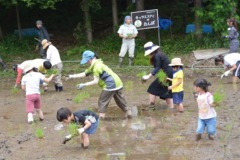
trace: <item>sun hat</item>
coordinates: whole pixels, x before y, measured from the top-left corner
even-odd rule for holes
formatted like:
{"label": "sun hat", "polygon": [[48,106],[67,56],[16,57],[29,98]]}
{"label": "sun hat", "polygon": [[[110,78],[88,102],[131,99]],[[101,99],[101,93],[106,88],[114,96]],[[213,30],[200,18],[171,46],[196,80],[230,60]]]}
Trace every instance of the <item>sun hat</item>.
{"label": "sun hat", "polygon": [[52,43],[47,40],[47,39],[44,39],[44,41],[43,39],[41,43],[44,50],[46,48]]}
{"label": "sun hat", "polygon": [[36,25],[42,25],[44,23],[40,20],[37,20],[36,23]]}
{"label": "sun hat", "polygon": [[131,21],[131,16],[127,15],[126,17],[125,15],[124,22],[125,24],[126,22],[126,20],[130,19]]}
{"label": "sun hat", "polygon": [[170,61],[172,62],[168,65],[170,66],[183,66],[182,62],[181,64],[181,59],[179,58],[174,58]]}
{"label": "sun hat", "polygon": [[80,63],[81,64],[86,64],[89,60],[93,59],[95,55],[94,52],[90,51],[91,50],[88,50],[84,51],[84,52],[82,56],[82,59]]}
{"label": "sun hat", "polygon": [[159,48],[159,46],[153,44],[153,42],[147,42],[144,46],[145,53],[144,56],[146,56],[150,54]]}

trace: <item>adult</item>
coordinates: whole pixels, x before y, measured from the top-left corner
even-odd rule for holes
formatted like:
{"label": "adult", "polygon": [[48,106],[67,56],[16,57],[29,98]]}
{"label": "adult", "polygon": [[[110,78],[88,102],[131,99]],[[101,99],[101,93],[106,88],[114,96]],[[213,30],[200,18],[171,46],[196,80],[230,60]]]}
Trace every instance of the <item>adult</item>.
{"label": "adult", "polygon": [[237,30],[238,30],[237,25],[236,19],[234,18],[229,18],[231,19],[227,19],[227,24],[229,28],[228,29],[228,35],[227,35],[224,37],[229,39],[229,45],[230,51],[228,52],[233,53],[234,53],[238,52],[239,44],[238,38],[239,34]]}
{"label": "adult", "polygon": [[99,112],[100,112],[99,117],[101,118],[105,118],[105,114],[107,111],[108,105],[113,97],[118,106],[125,114],[126,118],[131,118],[132,113],[131,112],[130,108],[128,106],[123,94],[123,84],[121,80],[117,74],[112,71],[109,67],[105,65],[101,59],[97,59],[97,58],[94,52],[88,50],[84,52],[82,57],[81,64],[88,64],[89,68],[84,72],[77,74],[69,75],[69,78],[82,78],[87,76],[91,74],[93,74],[94,78],[92,81],[84,83],[77,85],[77,89],[81,89],[87,86],[95,85],[98,84],[102,89],[101,95],[100,96],[98,100]]}
{"label": "adult", "polygon": [[37,46],[36,47],[37,51],[39,48],[39,53],[42,58],[46,58],[46,54],[44,50],[45,49],[43,49],[41,44],[42,40],[47,39],[49,42],[50,40],[50,39],[47,29],[43,26],[43,22],[41,20],[37,20],[36,22],[36,26],[38,30],[39,38],[39,42]]}
{"label": "adult", "polygon": [[[30,66],[34,66],[37,70],[39,72],[43,74],[45,74],[49,68],[50,70],[52,66],[51,62],[44,59],[36,59],[32,60],[27,60],[18,65],[18,64],[13,66],[13,70],[18,73],[17,74],[17,75],[15,83],[15,87],[18,87],[19,83],[20,85],[22,74],[25,74],[26,73],[26,69],[30,67]],[[45,86],[44,88],[45,92],[47,90],[47,86]]]}
{"label": "adult", "polygon": [[129,65],[130,67],[133,63],[135,48],[135,37],[137,37],[138,32],[136,28],[132,23],[131,25],[131,18],[130,16],[126,16],[124,20],[124,24],[120,26],[119,30],[118,31],[119,37],[123,38],[122,39],[122,43],[121,48],[119,55],[119,66],[120,68],[123,62],[123,59],[127,51],[128,51],[129,55]]}
{"label": "adult", "polygon": [[45,38],[42,42],[43,49],[46,51],[46,59],[50,61],[52,65],[52,69],[54,69],[58,71],[58,73],[54,78],[55,90],[60,92],[63,91],[63,84],[61,80],[61,74],[63,66],[58,49],[50,42],[46,39]]}
{"label": "adult", "polygon": [[[149,42],[144,45],[145,53],[144,57],[145,56],[149,56],[151,65],[153,65],[154,69],[147,75],[143,76],[142,79],[144,81],[148,80],[149,78],[156,75],[159,71],[159,70],[163,70],[169,78],[173,79],[173,71],[171,67],[169,66],[170,62],[167,56],[163,54],[163,53],[159,48],[159,46],[153,44],[153,42]],[[157,77],[151,84],[148,89],[147,91],[149,94],[149,107],[146,109],[155,109],[156,106],[155,105],[156,98],[157,96],[161,98],[160,99],[166,100],[166,102],[169,108],[173,108],[172,90],[168,90],[168,86],[165,85],[160,82],[159,81]],[[166,82],[171,86],[171,82],[169,81]]]}
{"label": "adult", "polygon": [[239,79],[240,77],[240,64],[239,66],[240,62],[240,54],[238,53],[230,53],[232,54],[228,54],[223,57],[224,56],[220,56],[216,58],[215,59],[215,65],[224,65],[227,70],[221,77],[222,79],[225,76],[227,76],[231,73],[229,72],[233,72],[233,83],[236,83],[238,77]]}
{"label": "adult", "polygon": [[0,64],[2,65],[4,72],[6,70],[6,66],[2,59],[1,58],[0,56]]}

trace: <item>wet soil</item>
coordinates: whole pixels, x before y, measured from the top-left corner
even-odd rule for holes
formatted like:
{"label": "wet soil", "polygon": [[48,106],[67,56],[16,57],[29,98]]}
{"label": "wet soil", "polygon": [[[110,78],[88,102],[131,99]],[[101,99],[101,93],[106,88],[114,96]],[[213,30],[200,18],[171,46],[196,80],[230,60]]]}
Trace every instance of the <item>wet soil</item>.
{"label": "wet soil", "polygon": [[[174,109],[168,109],[164,101],[160,100],[157,101],[157,109],[154,111],[144,111],[141,109],[146,107],[148,103],[148,95],[146,92],[148,85],[154,80],[153,78],[142,85],[139,79],[130,74],[124,73],[119,73],[125,85],[124,92],[129,106],[132,107],[135,117],[131,119],[125,119],[124,115],[116,105],[113,99],[110,103],[106,120],[100,122],[100,125],[96,133],[90,137],[90,147],[86,150],[81,147],[80,141],[80,137],[75,138],[64,145],[60,143],[68,133],[67,125],[57,129],[56,127],[59,123],[56,119],[56,111],[61,107],[69,107],[72,111],[76,111],[80,109],[91,109],[97,112],[98,108],[97,103],[98,97],[101,91],[99,87],[95,86],[87,87],[80,91],[76,90],[75,85],[81,81],[77,80],[64,81],[64,91],[59,93],[54,91],[54,85],[50,84],[48,92],[42,94],[42,109],[44,112],[45,120],[40,122],[35,114],[36,123],[32,124],[27,124],[27,116],[25,112],[25,101],[24,92],[12,93],[11,88],[14,83],[14,79],[1,79],[0,94],[0,160],[16,159],[21,160],[35,159],[44,160],[66,159],[99,160],[117,160],[121,159],[134,160],[237,160],[240,156],[240,113],[240,101],[238,88],[240,84],[232,85],[230,77],[220,80],[217,73],[204,75],[200,71],[196,73],[186,69],[186,77],[184,81],[185,95],[184,99],[185,113],[179,113]],[[214,92],[222,84],[222,91],[226,97],[219,107],[216,108],[217,112],[217,133],[214,140],[209,140],[205,134],[199,142],[195,142],[195,132],[197,125],[197,106],[193,96],[193,82],[196,77],[203,77],[208,79],[212,84],[210,91]],[[82,92],[88,93],[91,97],[83,99],[80,103],[75,103],[75,96]],[[43,132],[44,138],[39,138],[35,131],[40,128]]]}

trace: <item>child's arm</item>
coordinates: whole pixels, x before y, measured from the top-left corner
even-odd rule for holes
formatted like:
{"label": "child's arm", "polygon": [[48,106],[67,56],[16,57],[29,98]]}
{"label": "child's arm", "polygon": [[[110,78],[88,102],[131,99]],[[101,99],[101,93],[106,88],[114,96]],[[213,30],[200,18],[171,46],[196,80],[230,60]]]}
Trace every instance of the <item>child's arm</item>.
{"label": "child's arm", "polygon": [[79,134],[83,133],[83,132],[91,126],[91,122],[90,121],[86,119],[84,123],[85,124],[84,127],[83,127],[79,129],[78,130]]}
{"label": "child's arm", "polygon": [[172,81],[174,79],[168,78],[167,79],[167,80]]}
{"label": "child's arm", "polygon": [[22,85],[22,90],[26,91],[26,89],[25,85]]}
{"label": "child's arm", "polygon": [[99,77],[95,76],[94,75],[94,80],[89,82],[83,83],[81,83],[77,85],[77,89],[82,89],[86,86],[88,86],[98,84],[99,80]]}
{"label": "child's arm", "polygon": [[173,85],[168,87],[169,90],[173,90],[171,89],[178,86],[182,83],[182,78],[178,78],[178,79],[177,83],[173,84]]}
{"label": "child's arm", "polygon": [[48,83],[53,79],[55,75],[53,74],[48,78],[44,78],[43,81],[47,83]]}
{"label": "child's arm", "polygon": [[68,79],[81,78],[86,77],[86,73],[85,72],[81,72],[83,73],[69,75],[68,78]]}

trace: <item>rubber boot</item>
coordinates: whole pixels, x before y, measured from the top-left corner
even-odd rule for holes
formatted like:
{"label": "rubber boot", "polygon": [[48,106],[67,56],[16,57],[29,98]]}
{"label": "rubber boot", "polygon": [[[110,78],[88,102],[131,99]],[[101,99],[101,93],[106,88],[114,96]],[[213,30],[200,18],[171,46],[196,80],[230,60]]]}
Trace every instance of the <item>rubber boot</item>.
{"label": "rubber boot", "polygon": [[33,123],[34,118],[33,120],[33,114],[32,113],[28,113],[28,122],[29,124]]}
{"label": "rubber boot", "polygon": [[123,61],[123,57],[119,57],[119,62],[118,67],[119,69],[122,65]]}
{"label": "rubber boot", "polygon": [[55,91],[58,91],[59,89],[59,88],[55,83]]}
{"label": "rubber boot", "polygon": [[129,66],[132,66],[133,64],[133,59],[135,58],[129,57]]}
{"label": "rubber boot", "polygon": [[59,86],[61,87],[58,87],[58,90],[59,92],[63,91],[63,86]]}

